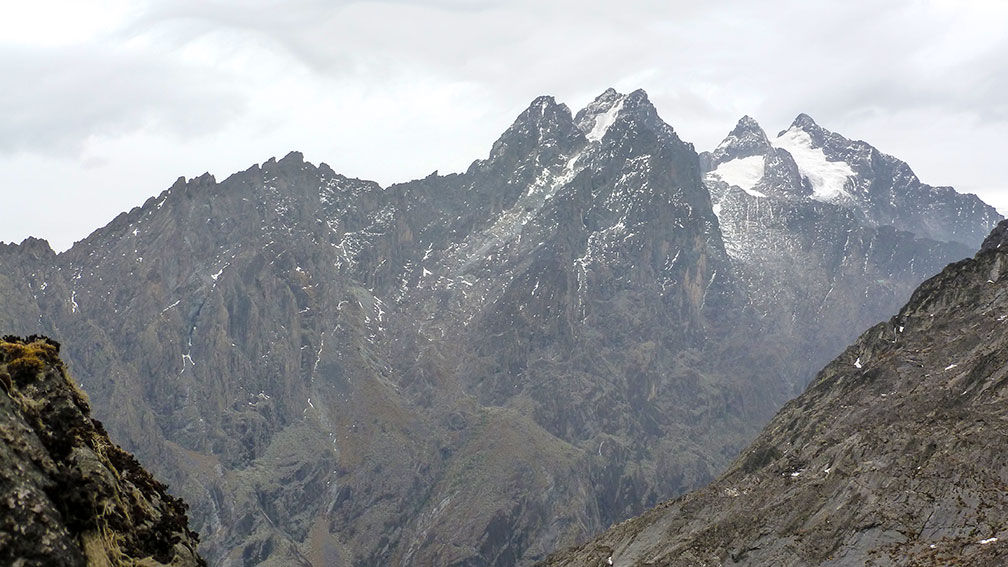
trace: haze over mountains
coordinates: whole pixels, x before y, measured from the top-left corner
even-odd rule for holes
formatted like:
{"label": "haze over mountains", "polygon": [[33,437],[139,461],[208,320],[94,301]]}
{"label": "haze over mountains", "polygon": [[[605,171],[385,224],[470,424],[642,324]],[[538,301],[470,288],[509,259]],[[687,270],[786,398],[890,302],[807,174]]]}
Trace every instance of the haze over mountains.
{"label": "haze over mountains", "polygon": [[209,175],[183,180],[57,256],[43,240],[0,246],[0,328],[22,335],[42,331],[64,342],[64,355],[112,435],[189,502],[204,556],[214,565],[525,565],[713,479],[786,401],[862,330],[896,310],[922,280],[973,251],[1001,216],[974,196],[924,185],[897,159],[828,131],[803,115],[774,141],[746,117],[715,151],[699,155],[659,117],[643,90],[624,95],[609,89],[576,115],[550,97],[537,98],[468,171],[384,187],[305,162],[296,152],[217,181]]}

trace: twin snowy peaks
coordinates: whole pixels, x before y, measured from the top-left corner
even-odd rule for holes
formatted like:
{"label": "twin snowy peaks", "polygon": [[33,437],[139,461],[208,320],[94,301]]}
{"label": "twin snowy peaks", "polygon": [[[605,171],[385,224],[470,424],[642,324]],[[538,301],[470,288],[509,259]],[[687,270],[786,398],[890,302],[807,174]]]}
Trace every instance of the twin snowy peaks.
{"label": "twin snowy peaks", "polygon": [[[810,116],[800,113],[790,127],[771,141],[757,122],[747,115],[742,117],[732,131],[708,157],[708,180],[716,183],[720,181],[742,189],[751,195],[765,197],[766,193],[756,190],[757,185],[771,185],[782,190],[780,194],[806,196],[825,202],[852,202],[856,174],[849,163],[839,155],[838,147],[862,144],[871,151],[875,150],[862,142],[851,142],[818,126]],[[797,180],[789,175],[788,182],[780,183],[780,179],[771,178],[764,182],[768,158],[771,157],[771,167],[782,165],[790,169],[797,167],[802,176]]]}
{"label": "twin snowy peaks", "polygon": [[[869,226],[892,226],[933,240],[959,242],[975,247],[1001,216],[976,196],[956,193],[951,187],[935,187],[921,183],[907,163],[883,153],[864,141],[852,140],[819,126],[808,114],[799,114],[788,128],[771,138],[751,116],[744,116],[715,150],[699,154],[699,165],[715,213],[720,219],[727,210],[743,213],[748,207],[731,206],[740,199],[760,199],[792,203],[809,202],[853,212]],[[689,146],[677,137],[672,127],[662,120],[642,89],[623,95],[610,87],[573,116],[569,108],[548,96],[538,97],[494,146],[491,159],[505,147],[537,146],[563,153],[576,152],[591,144],[608,145],[626,138],[633,147],[647,142],[640,135],[646,131],[655,151],[661,145]],[[979,222],[961,222],[968,218]]]}
{"label": "twin snowy peaks", "polygon": [[554,97],[547,95],[537,97],[504,134],[501,139],[511,138],[515,134],[535,133],[534,139],[541,141],[548,140],[550,133],[562,133],[584,138],[589,142],[600,142],[607,134],[612,126],[618,123],[635,123],[643,124],[650,128],[672,133],[671,127],[659,118],[656,110],[643,89],[638,89],[628,94],[622,94],[612,88],[608,88],[585,107],[573,114],[566,104],[557,102]]}

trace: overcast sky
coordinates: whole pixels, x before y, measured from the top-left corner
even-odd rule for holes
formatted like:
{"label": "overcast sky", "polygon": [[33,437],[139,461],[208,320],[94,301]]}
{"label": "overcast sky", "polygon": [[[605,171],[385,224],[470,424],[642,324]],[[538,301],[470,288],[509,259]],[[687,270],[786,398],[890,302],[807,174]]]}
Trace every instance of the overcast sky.
{"label": "overcast sky", "polygon": [[771,135],[787,127],[799,112],[808,113],[823,127],[869,143],[908,162],[923,182],[975,193],[1008,213],[1008,157],[1008,2],[959,0],[731,1],[446,0],[328,1],[179,0],[34,2],[6,4],[0,29],[0,242],[42,236],[59,251],[171,185],[178,176],[194,177],[208,171],[219,178],[297,148],[313,163],[325,162],[345,175],[389,183],[465,169],[472,160],[486,157],[493,141],[536,96],[549,93],[576,111],[610,85],[624,92],[644,87],[661,116],[700,151],[714,148],[744,113],[755,117]]}

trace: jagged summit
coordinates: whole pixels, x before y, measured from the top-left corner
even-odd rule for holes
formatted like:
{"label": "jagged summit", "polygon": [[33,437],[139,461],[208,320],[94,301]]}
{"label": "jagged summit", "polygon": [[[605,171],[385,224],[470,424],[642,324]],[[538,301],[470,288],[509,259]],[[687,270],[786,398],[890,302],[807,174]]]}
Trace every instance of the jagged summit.
{"label": "jagged summit", "polygon": [[590,142],[596,142],[602,139],[623,108],[627,96],[619,93],[612,88],[608,88],[592,102],[576,114],[574,121],[578,128]]}
{"label": "jagged summit", "polygon": [[[587,106],[576,113],[574,122],[581,133],[591,142],[601,142],[613,125],[622,122],[628,124],[633,123],[638,128],[649,130],[668,141],[674,140],[677,144],[681,144],[671,127],[659,118],[656,110],[643,89],[637,89],[628,94],[621,94],[612,88],[608,88]],[[625,132],[627,128],[622,128],[620,132]]]}
{"label": "jagged summit", "polygon": [[803,113],[799,113],[792,123],[791,127],[808,130],[818,128],[819,126],[810,115]]}
{"label": "jagged summit", "polygon": [[782,131],[773,139],[766,139],[754,120],[744,116],[732,131],[714,151],[704,155],[702,161],[715,204],[720,204],[730,193],[730,187],[738,187],[751,197],[783,199],[788,201],[806,199],[843,207],[854,211],[876,227],[888,225],[937,240],[958,242],[976,247],[1000,217],[995,210],[972,195],[960,195],[950,188],[934,187],[921,183],[907,164],[892,156],[883,153],[864,141],[852,140],[820,126],[806,113],[797,116],[789,128]]}
{"label": "jagged summit", "polygon": [[741,118],[730,133],[706,159],[716,168],[721,165],[734,160],[743,160],[749,158],[753,158],[741,165],[741,169],[749,169],[748,178],[744,180],[740,178],[737,171],[722,171],[721,176],[727,175],[729,184],[737,185],[750,189],[762,178],[763,156],[772,148],[764,130],[756,120],[747,115]]}
{"label": "jagged summit", "polygon": [[533,100],[531,104],[519,115],[509,128],[503,133],[493,145],[489,158],[491,162],[497,161],[508,155],[515,157],[526,154],[538,147],[548,147],[560,152],[567,151],[577,133],[574,127],[570,110],[566,104],[557,103],[553,96],[540,96]]}
{"label": "jagged summit", "polygon": [[47,240],[30,236],[23,239],[21,243],[8,243],[0,242],[0,253],[7,252],[13,253],[24,252],[28,252],[37,256],[54,256],[55,254]]}
{"label": "jagged summit", "polygon": [[[187,496],[204,539],[203,552],[216,564],[527,565],[555,547],[579,540],[664,498],[706,483],[824,361],[879,313],[892,312],[916,282],[959,256],[959,248],[860,225],[851,210],[807,197],[813,191],[788,151],[777,147],[747,156],[764,168],[751,193],[725,183],[709,189],[696,152],[662,120],[644,92],[605,91],[576,115],[551,96],[535,98],[482,158],[460,174],[434,175],[388,187],[342,176],[291,153],[226,177],[185,179],[54,259],[21,253],[1,254],[0,323],[27,335],[39,326],[74,346],[68,352],[107,426]],[[765,141],[754,122],[741,121],[737,137]]]}

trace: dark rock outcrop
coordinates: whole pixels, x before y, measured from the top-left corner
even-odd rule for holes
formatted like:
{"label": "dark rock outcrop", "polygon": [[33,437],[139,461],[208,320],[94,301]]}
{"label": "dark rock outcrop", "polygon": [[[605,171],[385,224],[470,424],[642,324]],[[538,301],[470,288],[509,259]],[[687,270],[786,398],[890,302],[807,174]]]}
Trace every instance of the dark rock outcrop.
{"label": "dark rock outcrop", "polygon": [[185,503],[174,497],[129,454],[110,441],[101,423],[91,417],[87,398],[70,379],[58,355],[60,346],[48,338],[33,336],[25,340],[9,335],[0,340],[0,529],[0,564],[24,567],[162,565],[181,567],[206,566],[196,551],[198,539],[188,527]]}
{"label": "dark rock outcrop", "polygon": [[974,258],[952,264],[920,286],[896,316],[871,328],[820,373],[804,394],[786,405],[724,475],[709,486],[618,525],[585,546],[556,554],[544,565],[784,565],[947,565],[996,566],[1008,562],[1008,436],[1003,425],[1008,418],[1008,340],[1003,330],[1008,311],[1008,249],[999,246],[1008,230],[1008,221],[1000,223]]}

